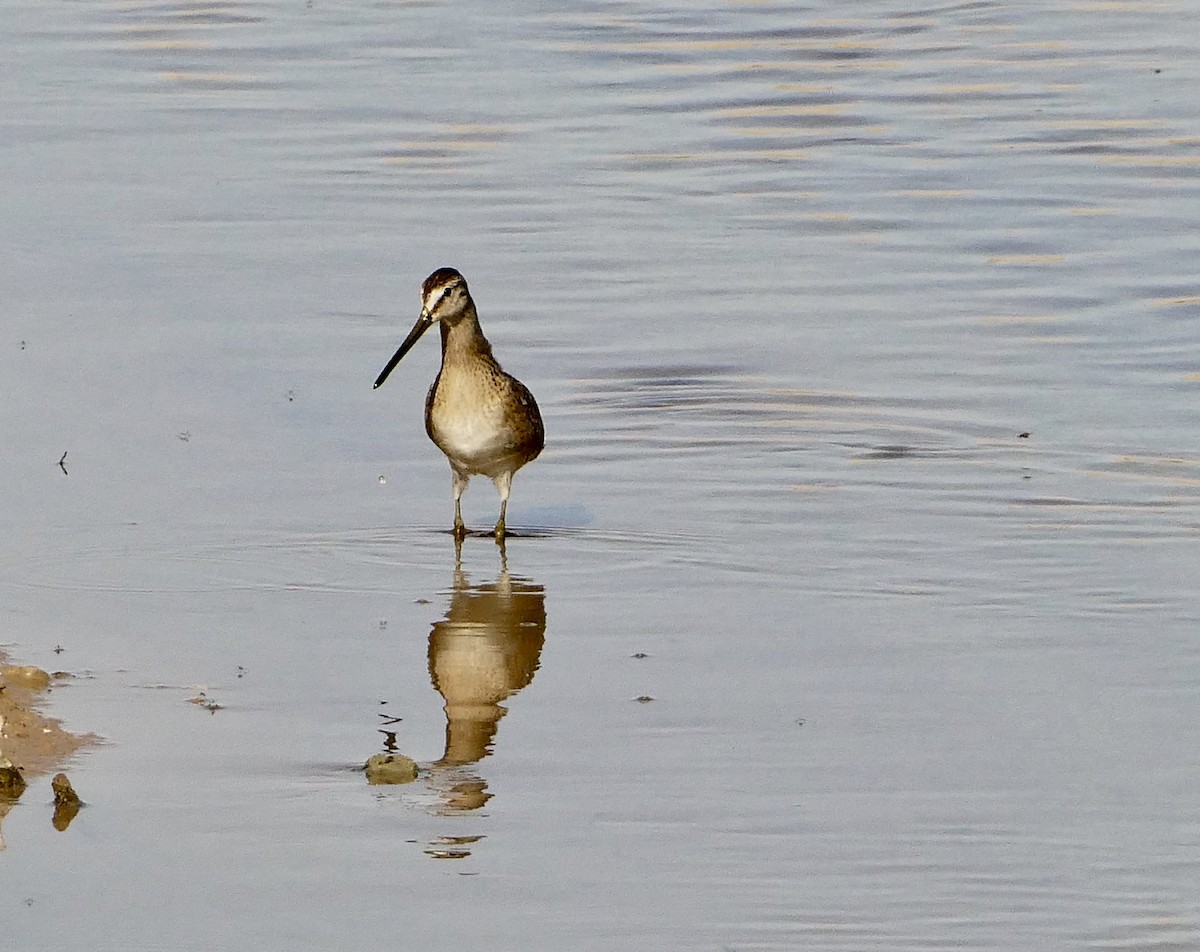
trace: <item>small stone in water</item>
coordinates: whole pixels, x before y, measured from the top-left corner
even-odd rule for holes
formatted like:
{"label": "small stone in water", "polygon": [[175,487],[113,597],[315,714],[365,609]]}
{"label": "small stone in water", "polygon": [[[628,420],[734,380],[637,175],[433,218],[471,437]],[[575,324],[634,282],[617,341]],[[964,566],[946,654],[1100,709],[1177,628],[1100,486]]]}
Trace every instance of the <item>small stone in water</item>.
{"label": "small stone in water", "polygon": [[81,801],[65,773],[59,772],[52,780],[51,784],[56,805],[79,805]]}
{"label": "small stone in water", "polygon": [[402,754],[375,754],[369,758],[365,765],[366,778],[370,784],[400,784],[409,783],[417,779],[418,769],[414,760]]}

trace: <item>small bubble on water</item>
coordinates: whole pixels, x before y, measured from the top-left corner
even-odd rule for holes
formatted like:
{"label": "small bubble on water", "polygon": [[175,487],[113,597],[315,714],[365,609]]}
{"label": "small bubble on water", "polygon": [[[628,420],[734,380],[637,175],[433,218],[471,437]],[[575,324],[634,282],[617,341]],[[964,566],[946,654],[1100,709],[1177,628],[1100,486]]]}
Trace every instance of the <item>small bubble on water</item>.
{"label": "small bubble on water", "polygon": [[385,475],[381,474],[378,478],[379,485],[386,485],[387,479]]}

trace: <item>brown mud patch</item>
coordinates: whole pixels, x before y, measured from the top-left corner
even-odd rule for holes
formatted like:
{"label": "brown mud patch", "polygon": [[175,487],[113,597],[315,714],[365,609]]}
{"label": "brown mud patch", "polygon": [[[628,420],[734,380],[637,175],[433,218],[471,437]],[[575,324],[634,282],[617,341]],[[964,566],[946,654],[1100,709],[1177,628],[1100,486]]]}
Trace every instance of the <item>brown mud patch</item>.
{"label": "brown mud patch", "polygon": [[45,716],[40,710],[53,686],[69,679],[71,675],[59,672],[50,674],[38,668],[11,664],[6,653],[0,649],[0,764],[6,758],[27,780],[58,770],[78,750],[99,743],[99,737],[91,734],[76,734],[65,730],[59,720]]}

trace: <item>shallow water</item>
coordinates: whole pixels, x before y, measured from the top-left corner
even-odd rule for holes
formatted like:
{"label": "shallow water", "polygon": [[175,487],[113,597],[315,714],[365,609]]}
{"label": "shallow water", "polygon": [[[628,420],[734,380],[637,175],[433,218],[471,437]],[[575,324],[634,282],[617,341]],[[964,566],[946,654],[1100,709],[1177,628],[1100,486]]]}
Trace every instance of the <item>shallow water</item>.
{"label": "shallow water", "polygon": [[[433,949],[930,949],[1193,948],[1200,945],[1200,831],[1193,813],[1200,776],[1200,534],[1197,46],[1186,3],[870,4],[570,4],[90,3],[3,1],[3,335],[2,640],[21,661],[82,675],[52,695],[51,712],[108,740],[67,767],[87,807],[64,834],[52,829],[45,777],[3,821],[0,922],[24,947],[329,949],[381,941]],[[369,385],[417,314],[419,281],[442,264],[465,272],[498,357],[539,396],[548,450],[515,479],[507,550],[471,536],[456,569],[448,472],[419,419],[438,349],[424,340],[377,393]],[[425,768],[413,786],[371,787],[354,767],[393,747]],[[472,527],[495,520],[495,493],[477,479],[463,501]]]}

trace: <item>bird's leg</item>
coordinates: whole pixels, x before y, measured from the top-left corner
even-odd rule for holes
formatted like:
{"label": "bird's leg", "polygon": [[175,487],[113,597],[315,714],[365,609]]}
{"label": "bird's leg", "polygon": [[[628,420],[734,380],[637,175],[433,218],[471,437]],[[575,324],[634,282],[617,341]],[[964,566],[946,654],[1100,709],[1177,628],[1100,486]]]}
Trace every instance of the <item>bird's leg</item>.
{"label": "bird's leg", "polygon": [[454,532],[455,539],[460,542],[466,536],[466,527],[461,515],[461,496],[467,485],[470,476],[453,469],[453,490],[455,505]]}
{"label": "bird's leg", "polygon": [[506,504],[508,500],[502,500],[501,503],[499,519],[495,527],[495,535],[498,540],[503,540],[506,534],[505,519]]}
{"label": "bird's leg", "polygon": [[506,532],[505,520],[507,503],[511,487],[512,473],[508,472],[497,476],[493,480],[501,499],[499,518],[494,531],[497,540],[504,539]]}

